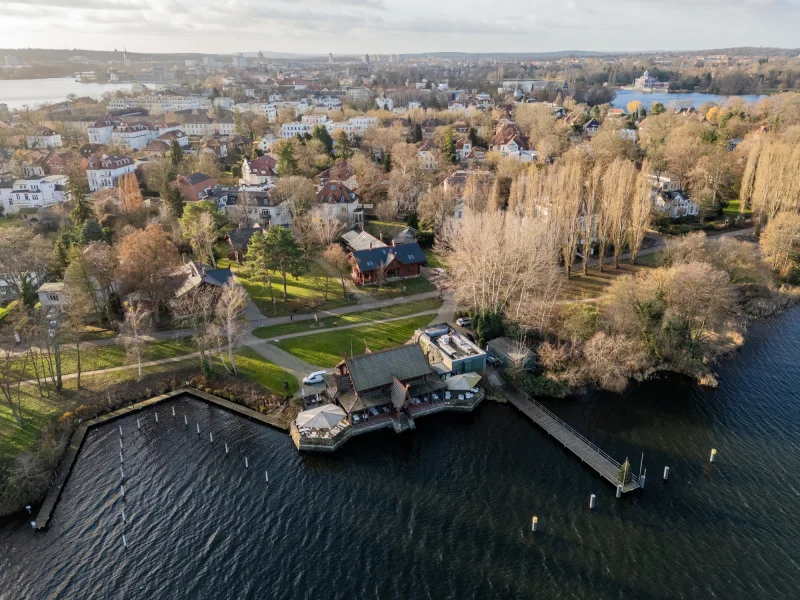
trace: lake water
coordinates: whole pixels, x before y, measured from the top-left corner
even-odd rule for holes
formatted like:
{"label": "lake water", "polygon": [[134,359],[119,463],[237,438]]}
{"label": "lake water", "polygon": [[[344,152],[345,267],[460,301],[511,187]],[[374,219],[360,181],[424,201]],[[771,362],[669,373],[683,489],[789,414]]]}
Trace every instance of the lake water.
{"label": "lake water", "polygon": [[[733,96],[699,93],[675,93],[657,92],[649,93],[632,90],[617,90],[615,99],[610,103],[615,108],[625,108],[630,101],[638,100],[648,110],[653,103],[660,102],[667,108],[674,107],[683,108],[692,106],[696,108],[707,102],[723,105]],[[767,96],[763,95],[742,95],[737,97],[754,104]]]}
{"label": "lake water", "polygon": [[[41,534],[29,529],[27,514],[0,526],[0,600],[51,599],[269,598],[313,600],[352,598],[403,599],[706,599],[795,599],[800,585],[800,308],[754,326],[743,352],[720,368],[720,387],[709,391],[677,378],[648,382],[621,396],[602,394],[547,404],[616,457],[629,457],[637,470],[642,450],[648,481],[643,493],[616,500],[613,488],[510,406],[487,402],[471,415],[442,415],[418,420],[418,430],[401,436],[384,430],[352,441],[333,456],[297,454],[287,435],[193,400],[177,399],[175,421],[167,404],[159,407],[160,425],[149,411],[140,414],[142,430],[136,431],[135,415],[90,433],[48,530]],[[120,498],[118,423],[124,427],[126,495]],[[660,481],[664,465],[672,467],[668,484]],[[539,532],[530,532],[531,515],[539,516]],[[591,493],[597,494],[597,509],[587,509]],[[716,464],[707,462],[712,447],[719,451]]]}
{"label": "lake water", "polygon": [[68,77],[66,78],[28,79],[20,80],[0,80],[0,102],[8,105],[9,109],[21,108],[26,105],[33,108],[44,103],[52,103],[66,100],[67,95],[74,93],[78,96],[88,96],[96,99],[106,92],[119,90],[131,91],[131,83],[77,83],[74,78]]}

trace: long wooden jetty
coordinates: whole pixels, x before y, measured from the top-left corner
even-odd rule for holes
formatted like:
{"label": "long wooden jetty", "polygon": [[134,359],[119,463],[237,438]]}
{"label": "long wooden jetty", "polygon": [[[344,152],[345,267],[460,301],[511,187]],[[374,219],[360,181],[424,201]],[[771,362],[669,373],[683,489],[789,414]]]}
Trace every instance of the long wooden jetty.
{"label": "long wooden jetty", "polygon": [[[620,472],[622,464],[601,449],[533,398],[519,391],[507,391],[504,396],[523,413],[531,419],[551,436],[572,452],[586,464],[591,467],[617,488],[621,483]],[[622,488],[623,494],[640,489],[639,477],[631,472],[630,479]]]}
{"label": "long wooden jetty", "polygon": [[62,490],[67,481],[89,429],[153,406],[165,401],[184,396],[189,396],[195,399],[210,403],[261,423],[284,430],[289,428],[271,415],[266,415],[230,401],[194,388],[182,388],[119,409],[84,422],[79,425],[72,437],[69,445],[59,464],[55,479],[48,493],[37,514],[35,525],[35,530],[42,530],[46,528],[58,501]]}

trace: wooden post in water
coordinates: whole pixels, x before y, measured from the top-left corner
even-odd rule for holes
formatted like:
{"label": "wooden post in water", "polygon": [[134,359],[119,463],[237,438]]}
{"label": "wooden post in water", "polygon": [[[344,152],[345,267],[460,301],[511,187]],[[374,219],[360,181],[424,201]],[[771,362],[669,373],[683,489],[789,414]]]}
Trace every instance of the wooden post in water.
{"label": "wooden post in water", "polygon": [[172,416],[175,417],[176,415],[175,411],[175,407],[173,405],[172,408]]}
{"label": "wooden post in water", "polygon": [[248,458],[246,456],[245,458],[245,467],[248,468],[249,468]]}
{"label": "wooden post in water", "polygon": [[199,424],[200,423],[196,424],[196,429],[198,436],[200,433],[200,431]]}
{"label": "wooden post in water", "polygon": [[188,420],[186,415],[184,415],[184,417],[185,425],[188,426]]}
{"label": "wooden post in water", "polygon": [[228,446],[226,442],[225,444],[225,452],[227,456],[228,453]]}
{"label": "wooden post in water", "polygon": [[127,547],[127,543],[126,539],[125,534],[122,535],[123,545],[126,549]]}
{"label": "wooden post in water", "polygon": [[137,429],[141,429],[140,421],[137,417]]}
{"label": "wooden post in water", "polygon": [[209,435],[210,437],[210,443],[213,443],[213,435],[210,431]]}
{"label": "wooden post in water", "polygon": [[664,468],[663,477],[663,481],[667,482],[669,475],[670,471],[670,467],[669,466],[665,466]]}
{"label": "wooden post in water", "polygon": [[590,496],[589,507],[590,509],[594,509],[596,504],[596,498],[595,494],[591,494]]}
{"label": "wooden post in water", "polygon": [[158,417],[158,415],[156,411],[155,414],[155,422],[157,423],[159,422]]}

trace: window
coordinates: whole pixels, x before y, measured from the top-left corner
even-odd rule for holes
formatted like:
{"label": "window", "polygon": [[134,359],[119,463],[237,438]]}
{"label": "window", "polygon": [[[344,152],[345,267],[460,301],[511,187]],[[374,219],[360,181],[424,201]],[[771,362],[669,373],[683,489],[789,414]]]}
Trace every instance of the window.
{"label": "window", "polygon": [[59,300],[59,296],[58,294],[50,293],[48,295],[48,300],[55,302],[58,302]]}

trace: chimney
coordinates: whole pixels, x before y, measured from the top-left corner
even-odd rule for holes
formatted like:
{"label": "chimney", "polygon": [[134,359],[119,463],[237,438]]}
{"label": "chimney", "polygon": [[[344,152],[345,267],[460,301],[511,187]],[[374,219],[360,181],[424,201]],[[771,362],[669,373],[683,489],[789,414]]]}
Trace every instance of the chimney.
{"label": "chimney", "polygon": [[372,242],[369,242],[369,250],[372,250],[373,249],[373,245]]}

